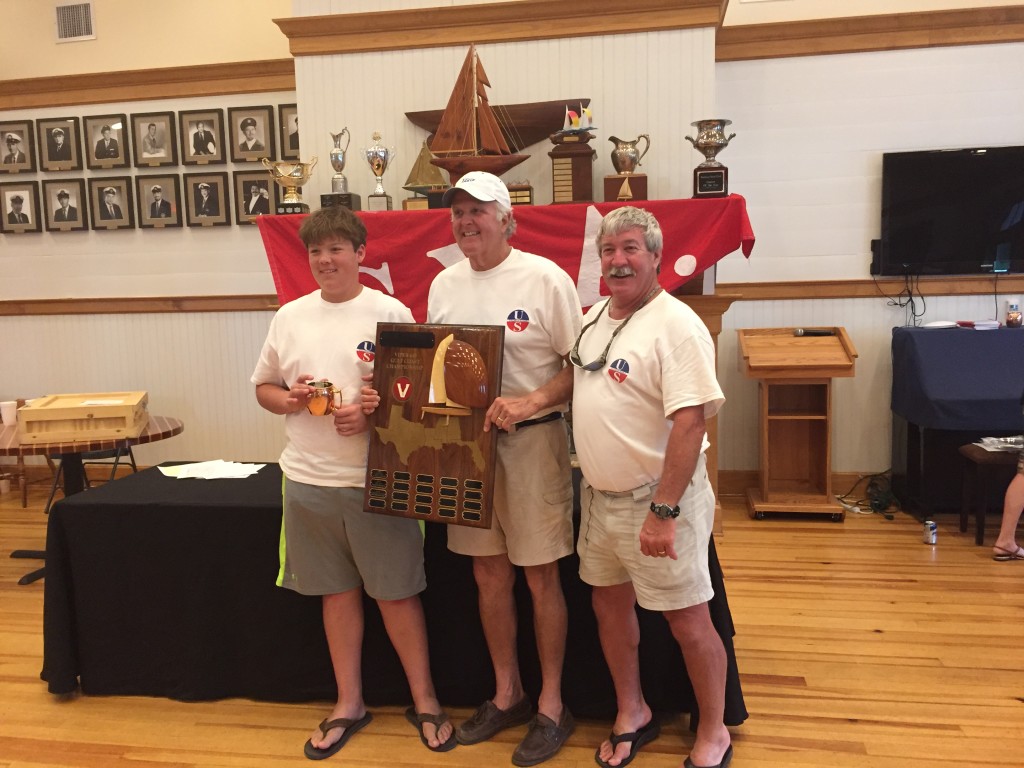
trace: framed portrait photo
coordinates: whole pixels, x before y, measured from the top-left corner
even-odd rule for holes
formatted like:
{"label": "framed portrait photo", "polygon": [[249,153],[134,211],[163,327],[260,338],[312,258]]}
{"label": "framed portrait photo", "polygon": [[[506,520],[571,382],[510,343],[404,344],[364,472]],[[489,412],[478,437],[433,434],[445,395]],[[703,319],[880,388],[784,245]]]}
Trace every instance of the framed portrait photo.
{"label": "framed portrait photo", "polygon": [[189,227],[203,227],[225,225],[230,225],[230,193],[228,183],[228,176],[226,172],[212,173],[184,173],[184,187],[183,194],[185,198],[186,222]]}
{"label": "framed portrait photo", "polygon": [[226,154],[224,148],[223,109],[189,110],[178,112],[179,133],[181,140],[181,158],[184,165],[222,164],[226,162]]}
{"label": "framed portrait photo", "polygon": [[264,158],[275,159],[275,126],[273,118],[273,106],[258,106],[256,107],[241,107],[228,109],[229,140],[231,145],[231,160],[235,162],[257,162]]}
{"label": "framed portrait photo", "polygon": [[33,122],[30,120],[0,122],[0,156],[0,173],[12,174],[36,171],[35,144]]}
{"label": "framed portrait photo", "polygon": [[235,208],[235,222],[240,225],[254,223],[257,217],[275,212],[277,205],[277,185],[266,171],[237,171],[233,173]]}
{"label": "framed portrait photo", "polygon": [[118,177],[97,177],[88,179],[88,183],[91,206],[92,230],[99,230],[135,229],[132,181],[127,175]]}
{"label": "framed portrait photo", "polygon": [[134,152],[134,165],[139,168],[173,166],[178,165],[177,138],[174,112],[152,112],[150,113],[132,113],[130,121]]}
{"label": "framed portrait photo", "polygon": [[46,231],[53,232],[86,231],[89,226],[89,212],[88,199],[84,178],[62,178],[57,180],[44,180],[42,184],[42,194],[46,217]]}
{"label": "framed portrait photo", "polygon": [[151,176],[135,176],[137,205],[139,228],[169,228],[182,226],[180,182],[178,175],[155,175]]}
{"label": "framed portrait photo", "polygon": [[300,160],[300,152],[297,104],[283,104],[278,106],[278,116],[280,152],[281,159],[288,160]]}
{"label": "framed portrait photo", "polygon": [[40,120],[36,122],[41,170],[50,172],[55,171],[83,170],[81,135],[79,121],[77,117]]}
{"label": "framed portrait photo", "polygon": [[126,114],[107,114],[83,117],[85,140],[85,152],[87,167],[92,170],[105,170],[115,168],[127,168],[130,164],[130,132]]}
{"label": "framed portrait photo", "polygon": [[41,232],[41,213],[39,203],[39,182],[27,181],[0,183],[0,205],[3,209],[0,213],[0,232],[7,234],[21,234],[29,232]]}

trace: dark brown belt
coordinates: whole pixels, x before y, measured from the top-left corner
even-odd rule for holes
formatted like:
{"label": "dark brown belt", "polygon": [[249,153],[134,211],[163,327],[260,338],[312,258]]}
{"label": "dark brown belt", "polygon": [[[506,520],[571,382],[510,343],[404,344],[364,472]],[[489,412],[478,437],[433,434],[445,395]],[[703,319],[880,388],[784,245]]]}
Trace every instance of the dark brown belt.
{"label": "dark brown belt", "polygon": [[523,428],[553,421],[563,418],[563,412],[555,411],[541,417],[522,421],[515,424],[516,431]]}

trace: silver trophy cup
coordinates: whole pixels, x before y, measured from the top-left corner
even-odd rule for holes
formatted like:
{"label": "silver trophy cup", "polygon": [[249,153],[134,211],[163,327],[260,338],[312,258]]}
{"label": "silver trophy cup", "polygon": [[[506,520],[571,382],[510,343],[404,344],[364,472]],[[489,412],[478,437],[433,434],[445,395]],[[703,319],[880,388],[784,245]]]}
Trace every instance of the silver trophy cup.
{"label": "silver trophy cup", "polygon": [[384,189],[383,176],[389,166],[396,156],[395,148],[389,148],[381,145],[381,135],[378,131],[371,134],[375,144],[363,151],[365,158],[376,179],[376,185],[368,200],[369,210],[391,210],[391,199]]}

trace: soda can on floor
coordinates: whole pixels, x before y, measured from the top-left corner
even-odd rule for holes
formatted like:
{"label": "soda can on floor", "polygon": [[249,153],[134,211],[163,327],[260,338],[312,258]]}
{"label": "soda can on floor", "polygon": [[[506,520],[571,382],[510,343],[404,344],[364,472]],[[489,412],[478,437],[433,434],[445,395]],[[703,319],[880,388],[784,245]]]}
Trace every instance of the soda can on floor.
{"label": "soda can on floor", "polygon": [[923,526],[922,542],[926,544],[936,544],[937,540],[937,525],[934,521],[926,520]]}

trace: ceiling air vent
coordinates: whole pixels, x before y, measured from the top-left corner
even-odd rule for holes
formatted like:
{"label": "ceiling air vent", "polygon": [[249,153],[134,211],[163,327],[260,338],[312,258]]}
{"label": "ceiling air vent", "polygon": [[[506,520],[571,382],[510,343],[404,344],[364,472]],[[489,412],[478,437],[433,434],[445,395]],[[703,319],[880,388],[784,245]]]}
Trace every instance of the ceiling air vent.
{"label": "ceiling air vent", "polygon": [[92,7],[92,3],[78,3],[76,4],[60,5],[56,6],[56,17],[57,43],[95,39]]}

